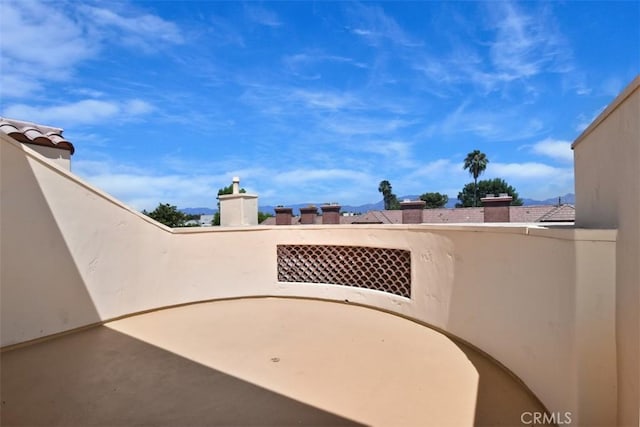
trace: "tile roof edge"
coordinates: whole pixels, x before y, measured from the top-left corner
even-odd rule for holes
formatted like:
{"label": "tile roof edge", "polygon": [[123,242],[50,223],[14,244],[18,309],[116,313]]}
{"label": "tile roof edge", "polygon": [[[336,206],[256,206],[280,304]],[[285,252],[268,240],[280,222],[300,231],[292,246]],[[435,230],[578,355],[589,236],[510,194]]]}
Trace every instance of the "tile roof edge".
{"label": "tile roof edge", "polygon": [[[19,142],[29,144],[49,147],[57,149],[67,150],[73,155],[76,147],[62,135],[63,129],[15,119],[0,116],[0,128],[2,128],[2,133]],[[8,127],[10,129],[3,129]]]}

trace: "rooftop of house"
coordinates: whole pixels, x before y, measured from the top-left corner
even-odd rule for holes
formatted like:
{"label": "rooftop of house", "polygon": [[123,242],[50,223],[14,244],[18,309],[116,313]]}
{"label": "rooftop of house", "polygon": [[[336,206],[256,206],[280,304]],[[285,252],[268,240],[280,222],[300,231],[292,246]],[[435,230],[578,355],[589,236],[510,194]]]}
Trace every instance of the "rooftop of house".
{"label": "rooftop of house", "polygon": [[65,139],[62,135],[63,129],[4,117],[0,117],[0,131],[17,141],[24,143],[50,147],[69,151],[73,154],[75,149],[72,143]]}
{"label": "rooftop of house", "polygon": [[[511,223],[557,222],[573,222],[575,218],[575,206],[568,204],[558,205],[516,206],[509,206]],[[484,207],[476,207],[474,208],[450,208],[424,209],[422,213],[423,217],[422,223],[433,224],[449,223],[453,224],[470,223],[484,223]],[[402,210],[376,210],[357,215],[340,217],[340,224],[402,224]],[[261,225],[276,225],[276,217],[269,217]],[[300,225],[301,216],[292,216],[291,225]],[[322,224],[322,215],[315,215],[314,224]]]}

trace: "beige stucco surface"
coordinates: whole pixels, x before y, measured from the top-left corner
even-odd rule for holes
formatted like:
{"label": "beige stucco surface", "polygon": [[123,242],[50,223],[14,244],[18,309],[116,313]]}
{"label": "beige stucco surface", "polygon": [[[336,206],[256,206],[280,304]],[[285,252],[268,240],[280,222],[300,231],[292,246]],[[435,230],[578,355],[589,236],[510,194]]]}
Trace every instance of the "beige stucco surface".
{"label": "beige stucco surface", "polygon": [[617,228],[616,259],[616,347],[618,367],[618,421],[622,426],[640,426],[640,200],[640,75],[621,94],[574,143],[576,199],[576,226],[592,228]]}
{"label": "beige stucco surface", "polygon": [[352,305],[313,300],[263,298],[220,301],[184,306],[131,317],[93,329],[2,354],[3,421],[8,424],[146,425],[340,425],[427,426],[518,425],[522,413],[542,411],[544,407],[515,379],[485,356],[431,329],[388,313]]}
{"label": "beige stucco surface", "polygon": [[67,170],[71,170],[71,154],[69,150],[62,149],[46,146],[34,144],[29,144],[30,148],[46,157],[59,166]]}
{"label": "beige stucco surface", "polygon": [[[616,371],[615,312],[616,232],[604,230],[548,229],[531,226],[436,226],[430,225],[231,227],[173,231],[132,210],[21,145],[5,138],[1,139],[2,181],[0,272],[1,346],[7,346],[145,310],[198,301],[251,296],[293,296],[352,302],[387,310],[425,323],[462,338],[505,365],[537,395],[550,411],[571,411],[576,425],[610,425],[616,423]],[[412,295],[410,299],[372,290],[323,284],[281,283],[277,281],[276,245],[280,244],[322,244],[385,247],[411,250],[412,267]]]}
{"label": "beige stucco surface", "polygon": [[239,192],[238,194],[220,195],[218,197],[220,204],[220,225],[224,227],[235,226],[251,226],[258,225],[258,196]]}

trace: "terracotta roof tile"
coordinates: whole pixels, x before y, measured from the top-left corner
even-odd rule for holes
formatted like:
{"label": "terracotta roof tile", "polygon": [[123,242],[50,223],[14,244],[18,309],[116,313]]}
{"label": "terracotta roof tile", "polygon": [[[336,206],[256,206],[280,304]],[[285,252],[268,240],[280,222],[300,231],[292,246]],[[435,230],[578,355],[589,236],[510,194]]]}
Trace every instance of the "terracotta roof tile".
{"label": "terracotta roof tile", "polygon": [[575,221],[575,207],[572,205],[566,204],[555,208],[550,211],[539,219],[540,222],[571,222]]}
{"label": "terracotta roof tile", "polygon": [[[556,206],[552,205],[544,205],[540,206],[510,206],[510,222],[519,223],[550,222],[571,222],[575,220],[575,208],[571,205]],[[423,209],[423,223],[432,224],[453,223],[484,223],[484,207],[460,208]],[[354,216],[340,216],[340,224],[402,224],[402,210],[377,210]],[[262,225],[275,225],[275,216],[264,221]],[[300,217],[292,217],[292,225],[300,224]],[[319,214],[315,220],[315,224],[322,224],[322,218]]]}
{"label": "terracotta roof tile", "polygon": [[380,224],[384,222],[377,215],[379,211],[369,211],[367,213],[355,216],[352,222],[354,224]]}
{"label": "terracotta roof tile", "polygon": [[275,226],[276,224],[276,220],[275,216],[274,216],[266,218],[264,221],[263,220],[260,224],[260,225],[271,226]]}
{"label": "terracotta roof tile", "polygon": [[73,154],[75,150],[73,144],[65,139],[62,135],[63,129],[46,126],[24,121],[0,117],[0,131],[22,143],[33,144],[67,150]]}
{"label": "terracotta roof tile", "polygon": [[559,207],[555,205],[541,205],[537,206],[512,206],[510,209],[510,214],[511,222],[570,222],[575,220],[575,208],[571,205],[563,205]]}
{"label": "terracotta roof tile", "polygon": [[380,217],[385,219],[386,220],[385,224],[402,224],[402,211],[400,210],[385,210],[383,211],[379,211]]}

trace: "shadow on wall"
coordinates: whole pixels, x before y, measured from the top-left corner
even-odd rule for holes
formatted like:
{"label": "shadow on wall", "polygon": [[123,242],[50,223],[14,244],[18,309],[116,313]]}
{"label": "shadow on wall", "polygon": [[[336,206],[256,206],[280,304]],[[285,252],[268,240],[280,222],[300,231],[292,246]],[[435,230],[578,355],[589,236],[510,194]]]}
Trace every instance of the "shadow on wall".
{"label": "shadow on wall", "polygon": [[1,157],[0,180],[2,187],[2,202],[0,206],[0,235],[2,235],[0,251],[0,292],[2,296],[0,303],[1,334],[4,346],[35,338],[31,334],[37,329],[39,337],[101,321],[100,317],[46,200],[29,162],[19,147],[1,141]]}
{"label": "shadow on wall", "polygon": [[479,374],[479,380],[475,416],[475,426],[515,426],[522,425],[522,417],[524,413],[542,413],[546,411],[544,405],[512,374],[473,348],[452,338],[459,348],[464,352]]}
{"label": "shadow on wall", "polygon": [[[573,391],[572,375],[574,367],[572,358],[573,338],[567,325],[573,325],[575,313],[575,252],[571,241],[546,239],[515,234],[485,232],[472,239],[456,239],[455,235],[450,236],[456,245],[456,275],[453,282],[450,309],[445,330],[471,343],[504,364],[521,378],[536,396],[546,397],[545,402],[551,411],[577,410],[571,407],[552,407],[555,402],[570,402]],[[548,375],[538,375],[543,369]]]}

